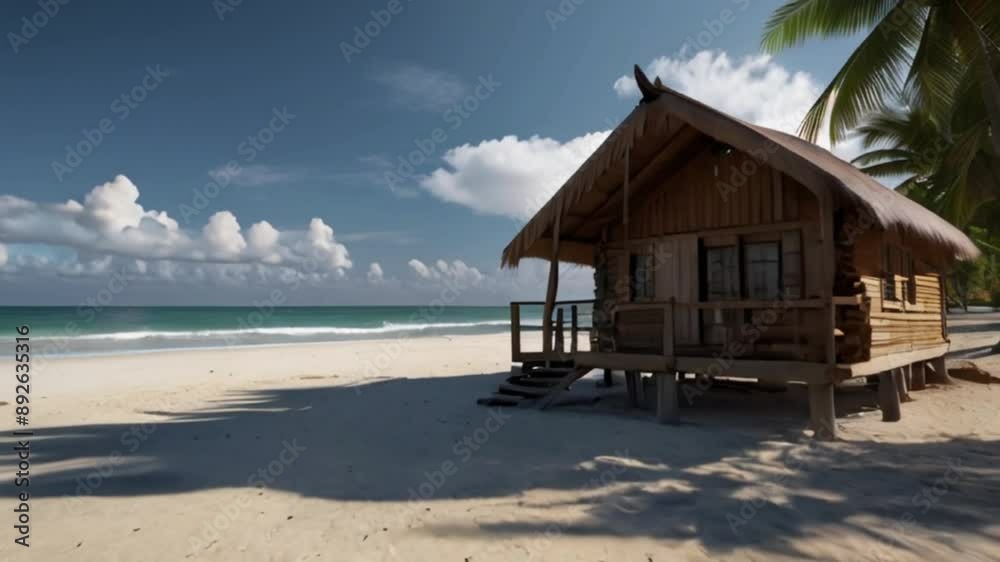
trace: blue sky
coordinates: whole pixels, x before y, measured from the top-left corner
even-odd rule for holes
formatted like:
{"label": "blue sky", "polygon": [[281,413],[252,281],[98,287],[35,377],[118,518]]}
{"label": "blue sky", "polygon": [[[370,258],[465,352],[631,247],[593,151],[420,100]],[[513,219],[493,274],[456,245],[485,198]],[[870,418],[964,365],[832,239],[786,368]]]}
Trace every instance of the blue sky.
{"label": "blue sky", "polygon": [[[611,2],[598,0],[480,2],[415,0],[355,2],[180,1],[142,2],[69,0],[50,17],[37,0],[15,1],[0,6],[0,71],[5,86],[2,113],[4,150],[0,151],[0,269],[2,304],[76,304],[100,291],[124,267],[131,278],[112,304],[243,304],[299,278],[287,301],[296,304],[422,304],[448,280],[465,285],[458,303],[491,304],[543,295],[544,268],[540,263],[515,273],[498,271],[499,253],[531,211],[528,201],[542,202],[637,102],[627,75],[635,62],[663,76],[666,83],[746,119],[789,130],[847,56],[856,39],[815,42],[768,59],[759,53],[760,30],[779,1],[732,0]],[[587,294],[590,272],[571,271],[561,295]],[[221,177],[230,181],[196,208],[197,191]],[[410,173],[398,164],[421,146],[429,153]],[[308,263],[309,252],[323,251],[319,264]],[[84,157],[66,154],[83,143]]]}

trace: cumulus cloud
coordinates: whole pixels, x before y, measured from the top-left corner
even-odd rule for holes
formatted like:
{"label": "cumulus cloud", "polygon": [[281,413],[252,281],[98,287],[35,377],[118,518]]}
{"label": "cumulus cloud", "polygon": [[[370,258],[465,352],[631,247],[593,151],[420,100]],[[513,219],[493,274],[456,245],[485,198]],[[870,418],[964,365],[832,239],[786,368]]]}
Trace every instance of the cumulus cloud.
{"label": "cumulus cloud", "polygon": [[[788,70],[768,55],[754,55],[735,59],[720,51],[700,51],[692,57],[658,57],[645,68],[649,77],[659,76],[667,86],[742,120],[795,135],[802,120],[822,91],[822,86],[807,72]],[[640,96],[633,75],[623,75],[616,80],[613,87],[620,97],[631,99]],[[833,147],[838,156],[849,160],[862,152],[860,142],[852,140]],[[820,137],[820,144],[827,148],[829,135],[824,133]]]}
{"label": "cumulus cloud", "polygon": [[[139,188],[127,177],[119,174],[111,181],[95,187],[83,197],[83,203],[72,200],[62,203],[42,203],[11,196],[0,196],[0,240],[9,243],[41,244],[71,248],[82,254],[131,258],[138,260],[258,265],[280,265],[294,270],[343,276],[352,265],[347,248],[335,239],[333,229],[318,218],[313,218],[305,231],[279,231],[265,221],[251,225],[245,238],[237,218],[230,211],[219,211],[211,216],[200,232],[185,231],[166,212],[144,209],[139,203]],[[161,264],[157,268],[169,268]]]}
{"label": "cumulus cloud", "polygon": [[504,216],[520,220],[528,219],[549,199],[577,168],[608,136],[608,131],[587,134],[565,142],[535,136],[525,139],[510,135],[496,140],[486,140],[476,145],[467,144],[450,149],[442,156],[448,167],[438,169],[420,180],[420,186],[442,200],[468,207],[480,213]]}
{"label": "cumulus cloud", "polygon": [[[449,150],[442,156],[445,164],[420,180],[420,186],[441,200],[462,205],[480,213],[510,217],[520,221],[530,218],[600,144],[611,132],[601,131],[586,134],[563,142],[537,136],[526,138],[510,136],[459,146]],[[735,59],[723,52],[703,51],[691,57],[659,57],[648,66],[649,76],[659,76],[672,88],[743,120],[794,134],[800,122],[821,91],[821,86],[809,73],[789,71],[766,54]],[[622,98],[635,99],[639,94],[632,75],[624,75],[614,82],[614,89]],[[857,139],[836,146],[833,151],[842,158],[849,160],[861,152],[862,147]]]}
{"label": "cumulus cloud", "polygon": [[467,265],[464,261],[456,259],[450,262],[440,258],[431,266],[415,258],[408,261],[408,265],[419,279],[427,281],[448,281],[457,286],[478,286],[487,278],[479,269]]}
{"label": "cumulus cloud", "polygon": [[384,273],[381,266],[378,262],[374,262],[370,264],[369,269],[366,275],[368,282],[373,285],[377,285],[384,282]]}

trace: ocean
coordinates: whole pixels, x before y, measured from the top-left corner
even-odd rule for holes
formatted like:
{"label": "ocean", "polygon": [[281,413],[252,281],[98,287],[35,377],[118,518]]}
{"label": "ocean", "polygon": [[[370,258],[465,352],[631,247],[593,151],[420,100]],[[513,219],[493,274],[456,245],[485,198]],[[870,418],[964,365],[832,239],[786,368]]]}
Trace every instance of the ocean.
{"label": "ocean", "polygon": [[[101,355],[179,349],[280,344],[302,342],[317,342],[447,335],[504,333],[509,331],[509,307],[330,306],[326,307],[278,307],[274,308],[238,307],[110,307],[99,309],[88,307],[0,307],[0,326],[8,330],[12,343],[16,326],[29,325],[32,348],[48,355]],[[539,327],[541,323],[541,306],[522,309],[522,325]]]}

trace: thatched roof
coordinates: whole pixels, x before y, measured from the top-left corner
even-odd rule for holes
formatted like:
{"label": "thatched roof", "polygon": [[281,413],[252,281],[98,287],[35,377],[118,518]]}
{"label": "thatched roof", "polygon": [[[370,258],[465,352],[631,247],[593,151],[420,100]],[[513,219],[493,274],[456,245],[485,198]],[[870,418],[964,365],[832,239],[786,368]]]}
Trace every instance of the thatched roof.
{"label": "thatched roof", "polygon": [[657,173],[669,151],[680,160],[686,146],[707,137],[749,154],[766,150],[768,165],[786,174],[817,194],[826,189],[838,206],[852,205],[869,215],[880,228],[899,230],[917,238],[957,259],[973,259],[980,253],[970,239],[954,226],[912,200],[884,186],[873,178],[819,146],[794,136],[739,120],[666,87],[658,80],[652,85],[637,66],[636,77],[643,95],[642,101],[521,230],[505,249],[502,258],[503,267],[517,267],[521,259],[531,257],[546,259],[551,258],[552,232],[558,214],[560,218],[560,261],[592,266],[595,245],[600,239],[602,225],[607,223],[609,210],[620,209],[626,153],[629,153],[630,177],[637,178],[646,173]]}

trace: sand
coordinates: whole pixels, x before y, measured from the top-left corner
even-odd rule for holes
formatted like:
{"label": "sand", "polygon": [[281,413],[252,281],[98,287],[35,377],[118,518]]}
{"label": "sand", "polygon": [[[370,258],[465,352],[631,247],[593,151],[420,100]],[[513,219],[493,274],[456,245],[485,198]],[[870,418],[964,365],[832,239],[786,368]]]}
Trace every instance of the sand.
{"label": "sand", "polygon": [[[1000,560],[1000,401],[996,387],[963,382],[914,393],[899,424],[882,423],[871,392],[860,387],[837,390],[840,441],[815,443],[806,432],[805,396],[798,387],[772,394],[715,388],[683,409],[683,426],[658,426],[647,412],[625,412],[621,383],[610,391],[596,389],[596,374],[576,385],[575,395],[603,397],[595,406],[564,406],[545,411],[483,408],[474,399],[489,394],[509,369],[509,337],[493,335],[196,351],[49,360],[38,366],[32,383],[30,549],[14,545],[14,487],[4,486],[1,559],[58,561],[301,560],[505,561],[510,560],[662,561],[671,560]],[[952,321],[954,348],[974,354],[1000,336],[1000,314]],[[13,448],[13,403],[1,406],[4,451]],[[2,456],[4,480],[14,477],[13,456]],[[977,359],[998,374],[1000,358],[990,355]],[[11,402],[14,383],[10,379],[0,399]]]}

